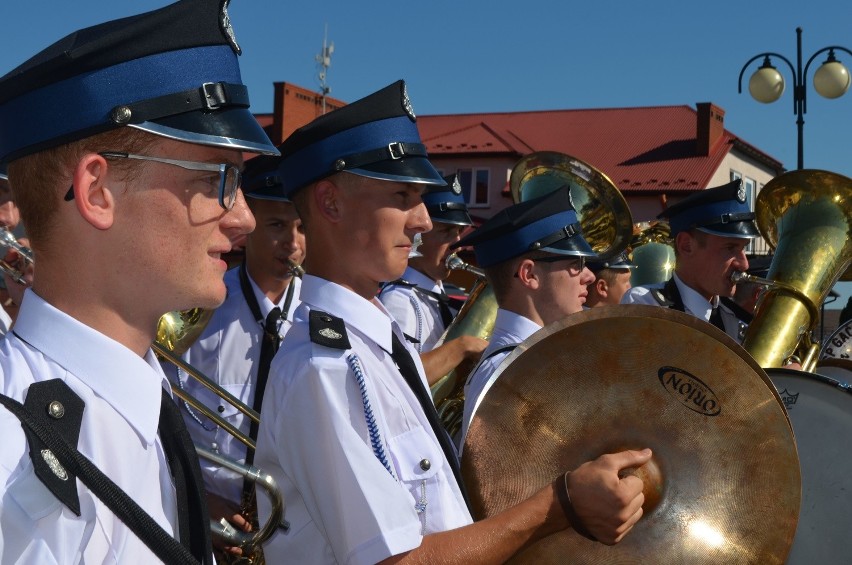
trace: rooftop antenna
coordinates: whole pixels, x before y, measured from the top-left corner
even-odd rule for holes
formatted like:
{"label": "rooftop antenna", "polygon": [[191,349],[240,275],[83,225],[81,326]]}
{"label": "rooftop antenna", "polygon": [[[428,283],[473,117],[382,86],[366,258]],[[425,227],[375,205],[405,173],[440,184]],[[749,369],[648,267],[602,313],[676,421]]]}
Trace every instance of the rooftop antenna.
{"label": "rooftop antenna", "polygon": [[322,114],[326,114],[326,98],[331,90],[326,81],[328,68],[331,66],[331,56],[334,51],[334,46],[333,42],[329,43],[327,37],[327,22],[325,28],[321,54],[315,56],[315,59],[320,69],[318,73],[322,107]]}

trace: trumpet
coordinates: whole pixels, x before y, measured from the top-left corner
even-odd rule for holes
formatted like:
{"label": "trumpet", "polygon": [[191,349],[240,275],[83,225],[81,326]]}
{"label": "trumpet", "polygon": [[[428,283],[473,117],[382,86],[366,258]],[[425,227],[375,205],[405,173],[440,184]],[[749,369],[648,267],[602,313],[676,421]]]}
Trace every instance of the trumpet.
{"label": "trumpet", "polygon": [[448,255],[445,261],[446,268],[450,270],[460,270],[472,273],[478,277],[485,277],[485,272],[480,268],[471,265],[458,257],[457,253],[453,253]]}
{"label": "trumpet", "polygon": [[289,267],[289,273],[291,277],[302,277],[305,273],[305,269],[299,264],[292,260],[288,258],[287,260]]}
{"label": "trumpet", "polygon": [[33,263],[33,254],[31,249],[21,244],[17,240],[13,234],[6,227],[0,227],[0,245],[8,249],[14,249],[18,254],[20,258],[17,265],[13,265],[0,258],[0,268],[10,276],[13,280],[19,284],[27,286],[29,284],[24,277],[24,273],[27,267]]}

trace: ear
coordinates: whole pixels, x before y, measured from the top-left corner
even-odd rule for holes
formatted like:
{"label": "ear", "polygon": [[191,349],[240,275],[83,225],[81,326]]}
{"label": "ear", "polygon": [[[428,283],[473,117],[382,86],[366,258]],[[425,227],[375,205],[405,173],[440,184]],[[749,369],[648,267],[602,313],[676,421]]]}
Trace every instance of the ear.
{"label": "ear", "polygon": [[691,255],[697,244],[696,240],[686,231],[682,231],[677,234],[675,240],[675,245],[679,255]]}
{"label": "ear", "polygon": [[534,261],[530,259],[523,259],[517,266],[514,273],[523,285],[533,290],[537,290],[541,285],[541,279],[536,270]]}
{"label": "ear", "polygon": [[593,283],[596,291],[598,295],[602,297],[606,297],[608,293],[608,286],[606,280],[599,278]]}
{"label": "ear", "polygon": [[95,153],[89,153],[80,159],[74,172],[73,179],[74,202],[80,215],[96,229],[103,230],[110,228],[113,224],[115,217],[115,204],[113,196],[108,186],[108,172],[109,166],[105,158]]}
{"label": "ear", "polygon": [[340,222],[342,209],[341,194],[341,188],[329,179],[319,181],[314,187],[307,189],[312,191],[311,198],[311,202],[317,213],[331,223],[336,223]]}

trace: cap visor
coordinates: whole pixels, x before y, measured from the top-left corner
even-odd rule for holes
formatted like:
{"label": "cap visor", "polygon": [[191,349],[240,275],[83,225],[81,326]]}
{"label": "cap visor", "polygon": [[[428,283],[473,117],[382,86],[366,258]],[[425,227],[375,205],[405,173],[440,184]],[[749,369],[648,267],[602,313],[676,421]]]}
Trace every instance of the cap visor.
{"label": "cap visor", "polygon": [[446,182],[441,176],[428,159],[420,157],[411,157],[401,159],[380,161],[369,165],[347,170],[347,172],[371,178],[399,182],[445,186]]}
{"label": "cap visor", "polygon": [[448,224],[468,226],[473,225],[473,222],[468,213],[462,210],[453,210],[449,211],[445,211],[434,213],[430,213],[430,217],[432,221]]}
{"label": "cap visor", "polygon": [[210,112],[194,111],[131,125],[132,126],[158,135],[186,142],[232,149],[248,152],[275,156],[280,154],[249,110],[243,107],[229,107]]}
{"label": "cap visor", "polygon": [[598,255],[589,245],[584,238],[575,235],[571,237],[565,238],[538,250],[556,254],[591,257],[597,257]]}
{"label": "cap visor", "polygon": [[739,221],[724,224],[720,223],[696,228],[700,231],[714,235],[726,237],[750,239],[762,237],[752,221]]}

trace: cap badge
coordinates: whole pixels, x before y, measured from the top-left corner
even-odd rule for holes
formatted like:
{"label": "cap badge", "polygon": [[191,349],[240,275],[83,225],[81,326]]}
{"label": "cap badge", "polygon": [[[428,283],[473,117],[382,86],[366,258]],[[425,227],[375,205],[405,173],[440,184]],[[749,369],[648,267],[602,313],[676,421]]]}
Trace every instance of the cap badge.
{"label": "cap badge", "polygon": [[746,189],[744,185],[741,182],[737,191],[737,200],[741,203],[745,203],[746,199]]}
{"label": "cap badge", "polygon": [[237,55],[241,55],[241,49],[237,42],[234,31],[231,24],[227,9],[230,2],[230,0],[223,0],[221,5],[220,24],[220,29],[226,37]]}
{"label": "cap badge", "polygon": [[403,84],[403,94],[402,92],[403,98],[402,103],[404,109],[412,121],[416,121],[416,116],[407,93],[407,86]]}
{"label": "cap badge", "polygon": [[336,331],[330,328],[321,328],[318,333],[322,336],[329,339],[336,340],[341,339],[342,335]]}
{"label": "cap badge", "polygon": [[452,184],[451,189],[454,194],[459,195],[462,193],[462,188],[460,183],[458,179],[458,177],[455,177]]}

